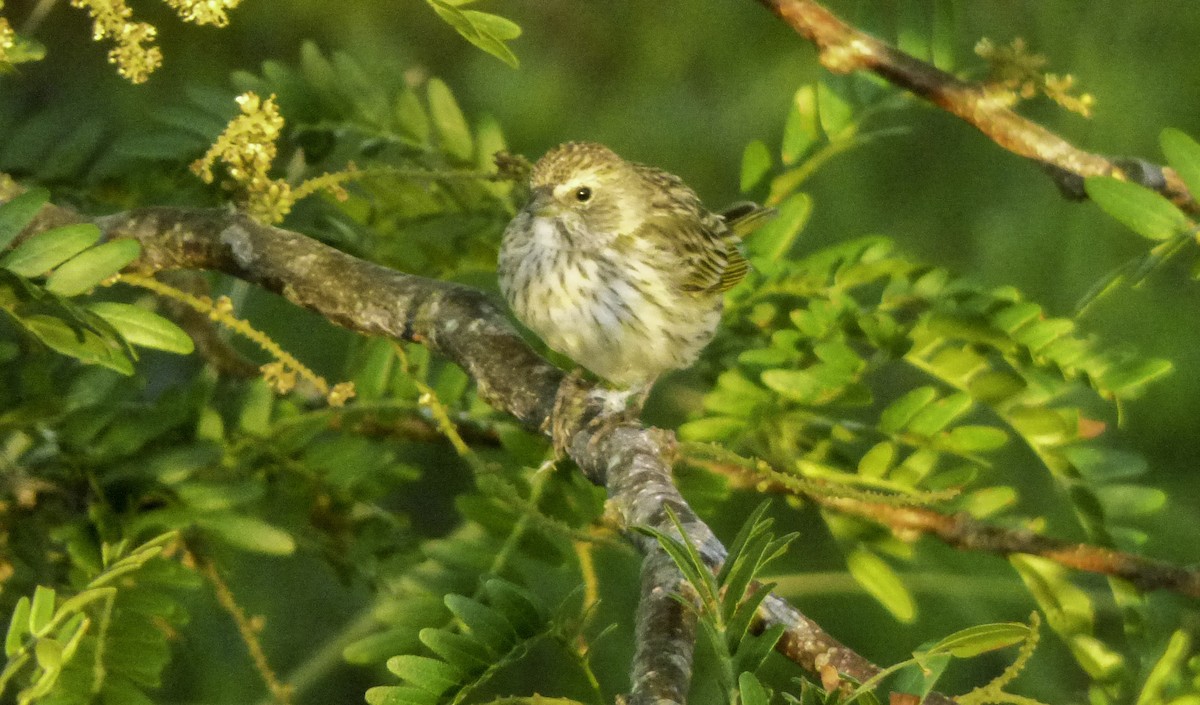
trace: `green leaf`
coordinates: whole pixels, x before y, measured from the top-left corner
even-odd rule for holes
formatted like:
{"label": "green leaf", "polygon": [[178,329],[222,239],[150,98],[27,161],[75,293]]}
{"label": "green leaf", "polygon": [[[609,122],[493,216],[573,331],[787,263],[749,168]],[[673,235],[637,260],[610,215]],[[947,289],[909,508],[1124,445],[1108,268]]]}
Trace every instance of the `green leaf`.
{"label": "green leaf", "polygon": [[930,436],[943,430],[951,423],[971,409],[973,402],[969,395],[962,393],[956,393],[942,399],[934,401],[920,409],[909,421],[907,425],[907,430],[913,433]]}
{"label": "green leaf", "polygon": [[461,36],[474,45],[499,59],[513,68],[520,66],[518,59],[504,42],[517,37],[522,33],[520,27],[510,20],[493,14],[472,10],[462,10],[454,5],[461,4],[443,0],[427,0],[428,3],[442,19],[453,27]]}
{"label": "green leaf", "polygon": [[458,684],[462,674],[455,668],[447,663],[436,659],[414,655],[398,655],[387,660],[387,668],[394,674],[415,686],[436,695],[440,695]]}
{"label": "green leaf", "polygon": [[777,261],[786,256],[809,220],[813,209],[812,197],[804,193],[797,193],[789,197],[779,205],[777,217],[748,236],[746,246],[752,260]]}
{"label": "green leaf", "polygon": [[991,623],[972,627],[958,631],[942,639],[926,652],[932,654],[943,652],[948,653],[957,658],[972,658],[981,654],[1019,643],[1028,638],[1030,631],[1029,625],[1021,623]]}
{"label": "green leaf", "polygon": [[918,651],[913,653],[917,668],[904,668],[897,676],[893,692],[908,693],[920,696],[922,699],[932,691],[953,658],[948,654],[930,654]]}
{"label": "green leaf", "polygon": [[784,397],[804,403],[811,403],[826,389],[825,385],[821,382],[809,370],[790,370],[774,369],[762,372],[761,378],[764,384]]}
{"label": "green leaf", "polygon": [[993,426],[975,425],[962,425],[950,430],[948,441],[957,452],[971,453],[995,450],[1005,445],[1008,439],[1008,434],[1002,429]]}
{"label": "green leaf", "polygon": [[738,691],[742,705],[769,705],[769,700],[767,692],[753,673],[747,671],[741,673],[738,677]]}
{"label": "green leaf", "polygon": [[35,653],[36,659],[40,668],[47,672],[57,672],[61,670],[63,663],[63,647],[56,640],[48,638],[38,639],[35,645]]}
{"label": "green leaf", "polygon": [[847,557],[847,563],[850,574],[868,593],[878,601],[899,621],[909,623],[916,617],[916,608],[914,600],[896,572],[882,559],[873,553],[863,548],[855,548]]}
{"label": "green leaf", "polygon": [[883,441],[878,443],[866,452],[859,461],[857,468],[859,474],[867,477],[880,478],[884,477],[895,461],[897,453],[896,445],[888,441]]}
{"label": "green leaf", "polygon": [[51,274],[46,283],[47,290],[63,296],[75,296],[92,288],[105,279],[118,272],[140,255],[141,247],[138,241],[127,238],[123,238],[93,247],[66,261]]}
{"label": "green leaf", "polygon": [[88,309],[102,318],[110,324],[131,344],[178,354],[190,354],[194,349],[194,344],[190,336],[175,324],[153,312],[138,306],[114,302],[97,302],[88,305]]}
{"label": "green leaf", "polygon": [[5,652],[6,658],[10,659],[17,654],[23,644],[24,638],[29,632],[29,626],[31,607],[30,599],[26,596],[22,596],[17,602],[12,613],[9,627],[6,633],[5,644]]}
{"label": "green leaf", "polygon": [[960,500],[961,509],[976,518],[983,518],[991,516],[1002,510],[1015,504],[1017,500],[1017,491],[1011,487],[1005,486],[994,486],[980,489],[970,493]]}
{"label": "green leaf", "polygon": [[1026,388],[1027,383],[1023,377],[1009,370],[987,370],[975,376],[968,384],[968,391],[972,397],[984,403],[995,404],[1008,398]]}
{"label": "green leaf", "polygon": [[495,653],[501,653],[517,636],[511,624],[501,615],[492,609],[471,598],[456,594],[447,594],[444,599],[445,604],[455,616],[459,618],[482,644]]}
{"label": "green leaf", "polygon": [[275,395],[270,385],[261,376],[249,384],[243,399],[238,419],[238,428],[247,434],[261,438],[265,438],[270,435],[271,427],[271,416],[275,403]]}
{"label": "green leaf", "polygon": [[847,100],[824,81],[818,85],[818,117],[823,131],[832,140],[844,139],[854,133],[855,127],[853,121],[854,109]]}
{"label": "green leaf", "polygon": [[44,635],[54,614],[56,592],[51,588],[39,585],[36,586],[29,613],[29,631],[38,638]]}
{"label": "green leaf", "polygon": [[440,136],[442,145],[445,151],[463,161],[469,161],[473,153],[473,138],[465,117],[447,85],[436,77],[428,81],[428,97],[431,117],[435,128]]}
{"label": "green leaf", "polygon": [[20,318],[20,324],[40,341],[55,351],[89,364],[98,364],[126,375],[133,374],[133,364],[121,346],[114,340],[109,340],[90,330],[76,330],[60,319],[52,316],[38,314]]}
{"label": "green leaf", "polygon": [[924,386],[910,391],[892,403],[882,412],[879,425],[881,430],[887,433],[896,433],[903,429],[918,412],[937,398],[937,390],[930,386]]}
{"label": "green leaf", "polygon": [[757,185],[770,169],[771,165],[771,155],[766,145],[760,140],[753,140],[746,145],[743,154],[740,178],[740,189],[743,193],[749,191]]}
{"label": "green leaf", "polygon": [[1088,594],[1067,580],[1065,568],[1048,559],[1025,554],[1013,554],[1009,559],[1046,616],[1047,621],[1057,634],[1068,636],[1092,631],[1094,622],[1094,604]]}
{"label": "green leaf", "polygon": [[786,166],[796,163],[820,137],[817,116],[815,87],[807,84],[796,91],[785,123],[781,149],[781,159]]}
{"label": "green leaf", "polygon": [[414,639],[409,625],[405,623],[402,627],[388,629],[357,640],[346,646],[342,652],[342,658],[349,663],[360,665],[374,665],[397,653],[414,651],[419,648],[419,643]]}
{"label": "green leaf", "polygon": [[1127,518],[1144,516],[1156,513],[1166,504],[1167,494],[1161,489],[1136,485],[1122,484],[1120,485],[1108,485],[1094,489],[1095,493],[1107,515],[1119,518]]}
{"label": "green leaf", "polygon": [[1164,692],[1169,684],[1183,672],[1190,648],[1191,639],[1187,631],[1180,629],[1173,633],[1161,656],[1151,669],[1137,698],[1136,705],[1159,705],[1165,702]]}
{"label": "green leaf", "polygon": [[[743,523],[736,537],[729,545],[726,558],[716,577],[726,594],[726,598],[739,601],[742,597],[749,582],[755,578],[754,573],[759,566],[758,559],[761,555],[765,541],[773,520],[764,516],[770,505],[769,501],[764,501],[755,508]],[[757,550],[748,548],[757,544]],[[732,577],[744,574],[740,577]]]}
{"label": "green leaf", "polygon": [[438,698],[427,691],[409,687],[385,686],[377,686],[366,690],[365,699],[368,705],[436,705]]}
{"label": "green leaf", "polygon": [[101,235],[100,230],[93,224],[73,224],[52,229],[39,234],[27,240],[0,260],[0,266],[23,276],[30,277],[40,276],[96,243]]}
{"label": "green leaf", "polygon": [[11,243],[29,224],[49,198],[49,192],[43,188],[34,188],[17,196],[0,206],[0,251],[6,249]]}
{"label": "green leaf", "polygon": [[1053,409],[1037,406],[1024,406],[1011,409],[1005,416],[1006,420],[1026,439],[1039,445],[1056,445],[1074,437],[1075,429],[1071,428],[1064,417]]}
{"label": "green leaf", "polygon": [[430,119],[415,92],[410,89],[406,88],[398,93],[393,109],[393,113],[400,127],[415,144],[422,145],[427,143],[430,133]]}
{"label": "green leaf", "polygon": [[1160,145],[1169,163],[1173,167],[1192,194],[1200,194],[1200,145],[1188,135],[1179,130],[1172,128],[1167,128],[1160,133]]}
{"label": "green leaf", "polygon": [[769,392],[748,379],[738,370],[727,370],[718,376],[716,388],[705,397],[704,406],[706,410],[735,417],[745,417],[751,415],[758,405],[768,402],[773,398]]}
{"label": "green leaf", "polygon": [[1141,476],[1148,470],[1147,460],[1136,453],[1090,444],[1076,444],[1064,448],[1063,452],[1067,458],[1083,475],[1089,482],[1104,483]]}
{"label": "green leaf", "polygon": [[484,583],[484,591],[493,607],[501,611],[507,620],[521,633],[533,633],[544,621],[533,595],[521,587],[507,581],[493,578]]}
{"label": "green leaf", "polygon": [[271,555],[292,555],[297,547],[295,541],[289,533],[258,518],[225,513],[202,513],[197,518],[197,524],[232,545],[249,551]]}
{"label": "green leaf", "polygon": [[684,423],[678,430],[679,436],[685,440],[701,442],[724,441],[734,437],[746,429],[746,421],[742,419],[719,416],[715,416],[695,420]]}
{"label": "green leaf", "polygon": [[485,668],[493,663],[494,659],[480,643],[469,636],[435,628],[423,628],[419,634],[420,641],[445,661],[466,673],[470,673]]}
{"label": "green leaf", "polygon": [[1095,637],[1087,634],[1076,634],[1069,641],[1069,646],[1079,665],[1094,679],[1098,681],[1108,681],[1116,677],[1125,668],[1125,660],[1123,656]]}
{"label": "green leaf", "polygon": [[64,662],[71,660],[77,651],[90,625],[90,621],[83,613],[77,613],[68,620],[58,632],[57,639],[64,644],[62,656]]}
{"label": "green leaf", "polygon": [[1164,196],[1140,185],[1106,176],[1095,176],[1085,179],[1085,188],[1089,197],[1108,214],[1140,235],[1151,240],[1164,240],[1190,227],[1189,219]]}
{"label": "green leaf", "polygon": [[1163,359],[1138,360],[1125,364],[1115,365],[1100,378],[1099,384],[1117,397],[1125,397],[1135,395],[1151,382],[1164,377],[1171,373],[1174,369],[1173,362]]}

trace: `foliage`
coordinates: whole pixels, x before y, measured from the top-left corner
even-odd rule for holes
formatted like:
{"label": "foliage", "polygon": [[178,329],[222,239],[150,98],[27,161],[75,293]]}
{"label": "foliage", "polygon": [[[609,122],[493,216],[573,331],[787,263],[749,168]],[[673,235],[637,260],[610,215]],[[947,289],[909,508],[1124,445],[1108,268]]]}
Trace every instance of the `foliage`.
{"label": "foliage", "polygon": [[[122,543],[102,545],[100,554],[79,556],[83,584],[75,594],[60,600],[55,590],[38,584],[31,599],[22,595],[14,607],[5,642],[6,665],[0,675],[0,694],[10,684],[27,684],[16,696],[16,702],[77,703],[98,697],[107,701],[150,702],[143,691],[158,686],[161,672],[168,662],[167,630],[180,626],[187,618],[178,600],[178,589],[195,585],[190,575],[175,563],[158,556],[179,537],[169,532],[131,549]],[[69,544],[87,553],[92,547],[86,543]]]}
{"label": "foliage", "polygon": [[[192,340],[178,326],[146,309],[124,303],[100,301],[80,305],[70,299],[96,287],[138,257],[141,247],[133,240],[117,240],[97,245],[101,231],[93,224],[80,224],[56,227],[14,245],[0,260],[0,308],[6,315],[5,320],[36,341],[57,352],[127,374],[133,374],[138,355],[133,345],[183,354],[193,352]],[[0,206],[0,252],[9,248],[49,196],[46,190],[30,191]],[[44,284],[32,280],[45,277]]]}
{"label": "foliage", "polygon": [[[0,614],[11,614],[0,689],[18,702],[250,701],[265,687],[285,701],[398,703],[609,702],[626,689],[637,557],[605,527],[603,496],[563,462],[552,468],[544,439],[484,405],[464,372],[419,346],[350,336],[239,282],[208,274],[180,286],[121,271],[140,254],[134,240],[103,241],[94,225],[69,225],[21,236],[49,198],[90,213],[165,203],[198,207],[233,202],[351,253],[404,271],[492,288],[497,238],[523,194],[493,162],[507,141],[498,121],[475,111],[480,100],[465,72],[397,71],[304,42],[294,63],[273,58],[217,89],[195,80],[155,104],[144,124],[120,128],[57,104],[0,104],[0,166],[33,187],[0,206]],[[1030,702],[1024,686],[1041,700],[1185,705],[1196,700],[1199,666],[1180,604],[1027,555],[1002,560],[960,555],[821,504],[819,498],[852,498],[968,515],[1021,535],[1034,531],[1127,551],[1151,550],[1152,519],[1178,516],[1122,427],[1175,365],[1117,345],[1082,316],[1064,317],[1014,288],[958,276],[881,236],[843,238],[824,248],[811,242],[840,195],[821,188],[829,173],[896,143],[918,119],[898,93],[863,80],[788,78],[791,99],[777,107],[778,136],[745,139],[738,181],[744,194],[775,206],[779,216],[745,243],[755,271],[728,296],[725,323],[694,376],[666,380],[658,422],[684,415],[680,484],[696,507],[734,541],[715,575],[687,539],[655,534],[690,583],[706,653],[692,690],[734,703],[840,702],[770,652],[779,630],[755,634],[751,623],[768,587],[835,616],[829,628],[885,664],[886,687],[920,697],[936,688],[964,692],[962,702]],[[1086,182],[1089,197],[1151,246],[1096,287],[1088,310],[1195,246],[1193,217],[1141,185],[1104,178]],[[427,0],[433,13],[473,45],[515,68],[517,23],[453,0]],[[1017,94],[1036,89],[1081,109],[1091,106],[1016,43],[989,53],[1030,70],[1002,79]],[[1186,185],[1200,192],[1200,146],[1180,131],[1165,131],[1161,149]],[[901,45],[951,65],[953,16],[938,2],[935,37],[908,30]],[[733,481],[787,492],[789,500],[748,513]],[[171,3],[189,21],[221,23],[232,3]],[[239,376],[194,337],[266,371]],[[555,112],[527,90],[510,98],[532,116]],[[984,581],[1005,598],[979,600],[970,591]],[[37,54],[33,38],[12,35],[27,59]],[[149,56],[149,29],[126,34]],[[875,682],[848,696],[871,703]],[[170,304],[202,313],[197,323]]]}
{"label": "foliage", "polygon": [[730,703],[736,703],[750,691],[762,691],[754,674],[764,662],[784,630],[781,624],[752,635],[750,629],[759,607],[775,585],[754,583],[765,567],[785,554],[788,546],[799,535],[791,534],[776,538],[769,533],[773,520],[764,517],[767,505],[763,504],[752,513],[733,542],[722,566],[715,574],[685,533],[677,518],[672,515],[673,523],[682,540],[662,532],[649,530],[668,553],[689,583],[695,595],[683,594],[677,596],[682,604],[698,613],[701,630],[718,663],[717,683]]}

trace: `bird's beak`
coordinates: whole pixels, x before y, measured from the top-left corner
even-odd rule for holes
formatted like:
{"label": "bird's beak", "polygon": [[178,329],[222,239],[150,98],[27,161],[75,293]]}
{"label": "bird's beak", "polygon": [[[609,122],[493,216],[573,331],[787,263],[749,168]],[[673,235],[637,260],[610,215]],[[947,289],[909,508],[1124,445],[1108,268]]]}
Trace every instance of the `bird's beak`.
{"label": "bird's beak", "polygon": [[535,188],[531,192],[529,200],[524,210],[537,218],[553,217],[556,213],[555,203],[552,190],[544,186]]}

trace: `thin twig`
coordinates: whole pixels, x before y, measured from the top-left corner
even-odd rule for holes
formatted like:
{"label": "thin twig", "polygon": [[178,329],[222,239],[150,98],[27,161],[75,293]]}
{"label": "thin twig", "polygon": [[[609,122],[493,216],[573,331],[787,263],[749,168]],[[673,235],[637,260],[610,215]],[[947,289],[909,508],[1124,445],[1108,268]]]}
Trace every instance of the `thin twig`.
{"label": "thin twig", "polygon": [[1166,562],[1090,544],[1068,542],[1026,530],[1015,530],[986,524],[965,513],[948,514],[925,507],[892,502],[879,502],[855,496],[839,496],[835,487],[822,492],[805,491],[802,485],[787,484],[762,476],[746,465],[688,455],[688,462],[721,474],[756,490],[801,495],[822,507],[868,520],[891,530],[898,538],[911,542],[923,535],[934,536],[954,548],[1002,555],[1025,554],[1040,556],[1073,569],[1117,577],[1127,580],[1142,590],[1170,590],[1189,597],[1200,598],[1200,570],[1186,568]]}
{"label": "thin twig", "polygon": [[281,682],[270,666],[253,621],[240,606],[228,585],[221,576],[215,563],[210,559],[193,551],[191,555],[206,579],[212,584],[214,594],[222,608],[231,616],[246,647],[257,671],[274,699],[280,705],[293,705],[291,687]]}
{"label": "thin twig", "polygon": [[1115,159],[1080,149],[1044,127],[1019,115],[1002,99],[982,85],[962,80],[849,25],[819,3],[812,0],[757,0],[817,47],[822,65],[832,72],[842,74],[867,70],[897,86],[929,101],[977,128],[1000,147],[1039,164],[1067,196],[1079,199],[1086,198],[1082,180],[1087,177],[1107,175],[1127,179],[1157,190],[1181,208],[1193,213],[1200,212],[1200,206],[1174,170],[1136,159]]}

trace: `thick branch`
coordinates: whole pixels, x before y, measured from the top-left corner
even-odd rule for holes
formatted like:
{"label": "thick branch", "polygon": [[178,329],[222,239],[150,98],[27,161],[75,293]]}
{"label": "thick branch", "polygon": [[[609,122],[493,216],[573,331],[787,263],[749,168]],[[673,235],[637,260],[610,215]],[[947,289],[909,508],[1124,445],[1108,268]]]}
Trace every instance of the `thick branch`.
{"label": "thick branch", "polygon": [[143,255],[137,266],[152,271],[180,269],[213,269],[253,282],[340,325],[364,333],[423,343],[442,353],[464,368],[477,381],[481,397],[527,424],[537,427],[549,415],[562,373],[531,350],[496,305],[477,289],[404,274],[351,256],[297,233],[261,224],[230,211],[147,208],[104,217],[95,220],[110,239],[130,237],[142,243]]}
{"label": "thick branch", "polygon": [[642,587],[636,617],[636,651],[631,672],[632,688],[628,705],[660,705],[667,702],[685,704],[692,673],[692,662],[695,643],[695,614],[675,597],[686,592],[681,574],[667,553],[656,546],[645,556],[642,568]]}
{"label": "thick branch", "polygon": [[847,24],[820,4],[811,0],[758,0],[765,6],[817,47],[821,64],[834,73],[846,73],[865,70],[877,74],[891,83],[927,100],[974,126],[1002,148],[1036,162],[1046,170],[1064,193],[1073,198],[1084,198],[1083,179],[1090,176],[1106,175],[1123,177],[1159,191],[1179,206],[1191,212],[1200,212],[1200,206],[1174,170],[1149,164],[1140,160],[1117,160],[1080,149],[1049,130],[1019,115],[994,93],[979,84],[964,81]]}
{"label": "thick branch", "polygon": [[[681,497],[670,474],[675,442],[671,434],[636,424],[592,424],[598,409],[584,400],[590,387],[563,385],[564,375],[531,350],[501,312],[482,292],[468,287],[404,274],[351,256],[302,235],[255,222],[234,212],[150,207],[94,219],[109,239],[127,237],[139,240],[144,254],[132,267],[147,272],[189,269],[213,269],[253,282],[354,331],[423,343],[457,363],[474,379],[482,397],[531,427],[554,430],[577,464],[592,481],[607,487],[611,505],[625,527],[646,526],[673,534],[669,507],[710,566],[719,566],[726,556],[724,547]],[[657,655],[642,644],[635,677],[660,668],[655,660],[665,656],[676,668],[647,680],[644,693],[686,693],[694,628],[687,610],[665,608],[679,582],[678,570],[663,566],[658,545],[648,536],[634,534],[630,537],[648,557],[643,590],[653,601],[639,609],[639,618],[653,632],[665,630],[666,650]],[[788,630],[777,648],[830,686],[835,688],[843,677],[862,682],[878,672],[878,668],[840,643],[780,598],[770,597],[761,613],[766,623],[783,622]],[[47,205],[24,236],[58,225],[86,220],[69,210]],[[567,419],[550,419],[556,407],[574,409]],[[15,194],[0,180],[0,202]],[[576,403],[561,405],[560,386]]]}

